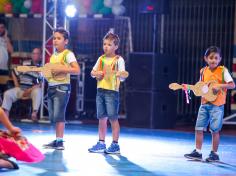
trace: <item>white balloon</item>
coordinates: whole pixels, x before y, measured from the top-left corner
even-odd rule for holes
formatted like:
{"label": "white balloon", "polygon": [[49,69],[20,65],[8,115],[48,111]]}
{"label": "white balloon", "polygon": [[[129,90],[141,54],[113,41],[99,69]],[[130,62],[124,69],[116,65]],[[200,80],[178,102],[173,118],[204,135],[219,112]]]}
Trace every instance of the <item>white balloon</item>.
{"label": "white balloon", "polygon": [[24,7],[28,9],[30,9],[32,5],[32,1],[30,0],[25,0],[24,3]]}
{"label": "white balloon", "polygon": [[104,6],[111,8],[113,4],[113,0],[104,0]]}
{"label": "white balloon", "polygon": [[113,5],[115,6],[119,5],[124,1],[122,0],[113,0]]}
{"label": "white balloon", "polygon": [[113,14],[118,16],[124,14],[126,9],[125,8],[123,5],[116,5],[112,7],[112,12]]}

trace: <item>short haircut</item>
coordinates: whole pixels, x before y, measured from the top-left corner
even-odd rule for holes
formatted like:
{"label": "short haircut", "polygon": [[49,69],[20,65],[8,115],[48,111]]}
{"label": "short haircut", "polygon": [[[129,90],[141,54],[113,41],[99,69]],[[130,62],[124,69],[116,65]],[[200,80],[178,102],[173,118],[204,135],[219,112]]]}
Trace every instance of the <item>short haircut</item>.
{"label": "short haircut", "polygon": [[54,32],[54,33],[57,32],[63,35],[64,39],[69,39],[69,32],[65,29],[63,27],[59,27],[55,29]]}
{"label": "short haircut", "polygon": [[114,41],[114,44],[117,46],[119,46],[120,40],[118,35],[111,32],[109,32],[104,36],[103,40],[108,40],[106,39]]}
{"label": "short haircut", "polygon": [[0,19],[0,24],[4,24],[2,25],[6,26],[6,21],[4,19]]}
{"label": "short haircut", "polygon": [[221,51],[219,47],[215,46],[210,46],[210,47],[206,49],[204,56],[207,57],[212,53],[217,53],[221,56],[219,57],[222,57]]}

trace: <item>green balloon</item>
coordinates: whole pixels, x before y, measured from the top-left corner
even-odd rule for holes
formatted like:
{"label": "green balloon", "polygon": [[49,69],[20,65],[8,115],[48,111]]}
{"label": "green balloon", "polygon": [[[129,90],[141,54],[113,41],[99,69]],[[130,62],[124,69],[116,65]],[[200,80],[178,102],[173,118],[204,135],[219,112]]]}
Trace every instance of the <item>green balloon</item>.
{"label": "green balloon", "polygon": [[103,0],[93,0],[92,3],[91,9],[93,13],[99,13],[99,10],[103,8],[104,7]]}
{"label": "green balloon", "polygon": [[13,6],[13,13],[20,13],[21,12],[21,8],[24,4],[24,1],[26,0],[11,0],[11,2]]}
{"label": "green balloon", "polygon": [[112,9],[107,7],[104,7],[100,9],[99,12],[100,13],[106,15],[111,14],[112,13]]}
{"label": "green balloon", "polygon": [[29,9],[24,7],[25,6],[21,6],[20,13],[27,14],[29,13]]}

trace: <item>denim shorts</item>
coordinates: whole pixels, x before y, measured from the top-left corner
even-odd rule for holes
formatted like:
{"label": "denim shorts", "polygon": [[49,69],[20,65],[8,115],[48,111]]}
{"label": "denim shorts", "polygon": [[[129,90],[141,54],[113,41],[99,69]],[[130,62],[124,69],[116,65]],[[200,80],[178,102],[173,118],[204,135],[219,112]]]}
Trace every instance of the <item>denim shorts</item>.
{"label": "denim shorts", "polygon": [[98,119],[102,118],[107,117],[112,120],[114,120],[118,119],[119,103],[119,92],[110,90],[101,89],[97,89],[96,101],[97,113],[97,117]]}
{"label": "denim shorts", "polygon": [[208,124],[209,126],[210,131],[214,133],[214,132],[218,132],[221,130],[223,123],[224,109],[224,105],[218,106],[211,104],[202,104],[199,109],[198,114],[197,120],[196,123],[195,130],[202,130],[206,131],[207,129]]}
{"label": "denim shorts", "polygon": [[48,91],[48,106],[49,118],[52,123],[61,122],[65,122],[65,115],[66,109],[70,95],[70,93],[71,89],[70,84],[60,84],[62,85],[49,86]]}

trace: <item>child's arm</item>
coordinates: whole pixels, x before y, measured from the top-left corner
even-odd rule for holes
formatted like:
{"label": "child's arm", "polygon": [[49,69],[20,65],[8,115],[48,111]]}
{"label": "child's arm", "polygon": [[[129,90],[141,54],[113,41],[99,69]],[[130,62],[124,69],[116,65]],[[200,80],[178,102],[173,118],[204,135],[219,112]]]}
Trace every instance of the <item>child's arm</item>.
{"label": "child's arm", "polygon": [[99,80],[103,79],[104,75],[103,71],[97,71],[93,69],[91,72],[91,76],[94,78],[98,79]]}
{"label": "child's arm", "polygon": [[66,62],[69,63],[70,66],[63,66],[59,68],[52,69],[52,73],[54,74],[61,73],[78,74],[80,74],[80,69],[79,64],[78,64],[75,56],[74,53],[70,52],[69,52],[66,57]]}
{"label": "child's arm", "polygon": [[218,91],[220,89],[233,89],[235,88],[235,84],[233,79],[228,71],[229,70],[225,68],[224,71],[224,77],[225,83],[221,84],[212,85],[214,86],[212,87],[214,91]]}
{"label": "child's arm", "polygon": [[21,131],[20,129],[12,125],[12,124],[9,120],[2,108],[0,108],[0,120],[3,125],[14,135],[16,136],[20,135]]}
{"label": "child's arm", "polygon": [[99,58],[93,68],[90,74],[91,76],[92,77],[97,79],[98,80],[102,80],[104,76],[104,75],[103,71],[98,71],[99,64],[100,60],[100,58]]}
{"label": "child's arm", "polygon": [[120,78],[121,81],[124,81],[128,76],[128,74],[122,74],[123,71],[125,71],[125,63],[123,58],[121,57],[119,57],[118,62],[118,73],[117,71],[116,76]]}

